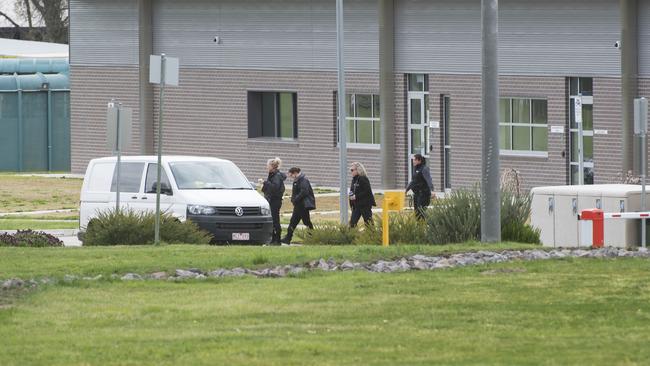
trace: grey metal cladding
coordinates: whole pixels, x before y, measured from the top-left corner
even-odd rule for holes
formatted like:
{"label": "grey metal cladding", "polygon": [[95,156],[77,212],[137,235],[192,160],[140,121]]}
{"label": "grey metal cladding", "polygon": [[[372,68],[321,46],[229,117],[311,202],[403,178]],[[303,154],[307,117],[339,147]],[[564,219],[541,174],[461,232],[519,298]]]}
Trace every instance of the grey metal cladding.
{"label": "grey metal cladding", "polygon": [[[187,67],[211,67],[265,69],[295,69],[336,70],[336,31],[335,2],[318,0],[222,0],[218,1],[202,0],[155,0],[153,13],[154,53],[164,52],[169,55],[180,57],[181,65]],[[345,37],[346,67],[350,70],[378,70],[378,42],[377,5],[374,0],[347,0],[345,4],[345,18],[346,30]],[[220,43],[214,42],[215,37],[219,37]]]}
{"label": "grey metal cladding", "polygon": [[138,9],[136,0],[70,0],[70,64],[75,65],[137,65],[139,45],[138,38]]}
{"label": "grey metal cladding", "polygon": [[[620,54],[613,46],[620,34],[618,1],[608,0],[544,0],[501,0],[499,4],[499,70],[501,74],[564,75],[620,75]],[[481,58],[480,1],[470,0],[397,0],[396,13],[396,70],[403,72],[464,73],[480,73]]]}
{"label": "grey metal cladding", "polygon": [[650,77],[650,0],[640,0],[638,3],[639,25],[638,23],[639,35],[638,41],[639,49],[639,75],[646,78]]}

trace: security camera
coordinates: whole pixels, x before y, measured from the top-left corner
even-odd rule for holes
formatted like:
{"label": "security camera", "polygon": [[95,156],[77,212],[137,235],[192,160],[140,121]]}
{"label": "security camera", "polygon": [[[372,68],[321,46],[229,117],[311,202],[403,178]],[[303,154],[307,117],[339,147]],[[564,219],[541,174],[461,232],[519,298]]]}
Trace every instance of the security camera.
{"label": "security camera", "polygon": [[215,36],[213,39],[213,42],[217,44],[220,44],[221,42],[221,40],[219,36]]}
{"label": "security camera", "polygon": [[614,47],[617,49],[621,49],[621,43],[620,41],[616,41],[615,43],[614,41]]}

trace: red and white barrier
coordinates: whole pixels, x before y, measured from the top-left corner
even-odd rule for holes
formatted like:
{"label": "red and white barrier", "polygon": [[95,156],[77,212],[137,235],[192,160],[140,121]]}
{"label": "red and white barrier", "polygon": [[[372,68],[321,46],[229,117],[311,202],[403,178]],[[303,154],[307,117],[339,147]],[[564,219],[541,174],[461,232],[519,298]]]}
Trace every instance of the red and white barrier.
{"label": "red and white barrier", "polygon": [[583,210],[579,216],[579,220],[583,221],[586,225],[582,227],[583,237],[586,237],[586,240],[591,241],[593,248],[599,248],[604,246],[604,219],[650,219],[650,212],[631,212],[605,213],[599,209],[589,209],[587,210]]}

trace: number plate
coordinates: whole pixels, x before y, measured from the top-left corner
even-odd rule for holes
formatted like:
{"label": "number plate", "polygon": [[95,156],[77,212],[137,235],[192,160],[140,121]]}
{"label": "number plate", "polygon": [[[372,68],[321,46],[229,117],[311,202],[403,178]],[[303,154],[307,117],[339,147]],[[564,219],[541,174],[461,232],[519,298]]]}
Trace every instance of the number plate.
{"label": "number plate", "polygon": [[232,233],[232,240],[242,241],[246,241],[250,240],[250,234],[248,233]]}

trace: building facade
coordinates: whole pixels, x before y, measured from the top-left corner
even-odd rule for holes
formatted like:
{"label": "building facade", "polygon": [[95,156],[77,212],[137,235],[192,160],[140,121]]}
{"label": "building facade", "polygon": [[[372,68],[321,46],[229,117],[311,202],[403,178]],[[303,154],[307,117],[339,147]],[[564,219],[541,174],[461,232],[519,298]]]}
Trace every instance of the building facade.
{"label": "building facade", "polygon": [[[312,0],[70,0],[71,125],[71,155],[73,172],[83,172],[89,159],[112,154],[106,147],[106,102],[115,97],[134,110],[134,143],[127,153],[155,153],[159,90],[148,82],[148,55],[162,53],[180,59],[180,86],[165,88],[164,153],[208,155],[230,159],[240,166],[251,181],[264,176],[266,159],[279,155],[287,166],[301,166],[317,185],[336,186],[338,181],[337,100],[335,1]],[[587,0],[563,1],[503,0],[499,2],[499,40],[501,167],[520,170],[526,187],[578,183],[578,135],[572,109],[574,98],[582,99],[584,180],[588,183],[613,183],[632,165],[632,143],[629,108],[631,97],[650,94],[650,0]],[[428,155],[436,191],[471,186],[481,180],[481,27],[480,0],[345,0],[345,51],[348,160],[364,162],[373,182],[381,182],[382,123],[391,117],[395,128],[385,137],[396,151],[389,168],[399,186],[407,185],[410,155],[417,153]],[[380,93],[380,75],[389,75],[390,93]],[[389,110],[385,119],[379,110]]]}

